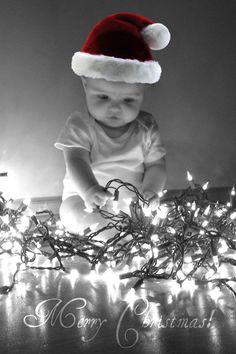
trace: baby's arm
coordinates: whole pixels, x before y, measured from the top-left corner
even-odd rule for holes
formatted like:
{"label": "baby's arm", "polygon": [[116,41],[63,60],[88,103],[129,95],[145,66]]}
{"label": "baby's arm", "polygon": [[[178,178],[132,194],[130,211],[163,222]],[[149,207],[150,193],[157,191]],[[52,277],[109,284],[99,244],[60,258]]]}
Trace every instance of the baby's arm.
{"label": "baby's arm", "polygon": [[90,160],[89,153],[86,149],[75,147],[67,147],[63,149],[65,162],[69,175],[75,186],[78,193],[84,201],[86,207],[93,208],[97,206],[102,206],[106,204],[107,200],[113,198],[112,194],[107,191],[105,191],[103,187],[99,185],[92,171],[90,164]]}
{"label": "baby's arm", "polygon": [[151,163],[145,164],[145,169],[141,192],[145,199],[149,200],[150,204],[154,206],[158,204],[159,200],[158,193],[162,191],[165,185],[166,181],[166,166],[165,157],[162,157],[162,158],[155,162],[156,163]]}

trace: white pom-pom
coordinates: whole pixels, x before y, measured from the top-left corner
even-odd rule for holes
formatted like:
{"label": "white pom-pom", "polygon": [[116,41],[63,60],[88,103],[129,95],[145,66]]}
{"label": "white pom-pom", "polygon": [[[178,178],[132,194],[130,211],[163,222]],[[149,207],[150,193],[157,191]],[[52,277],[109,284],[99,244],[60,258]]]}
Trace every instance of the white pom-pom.
{"label": "white pom-pom", "polygon": [[168,44],[171,38],[170,33],[167,27],[162,24],[158,23],[154,23],[145,27],[141,32],[142,36],[144,40],[148,45],[150,49],[156,50],[160,50],[166,47]]}

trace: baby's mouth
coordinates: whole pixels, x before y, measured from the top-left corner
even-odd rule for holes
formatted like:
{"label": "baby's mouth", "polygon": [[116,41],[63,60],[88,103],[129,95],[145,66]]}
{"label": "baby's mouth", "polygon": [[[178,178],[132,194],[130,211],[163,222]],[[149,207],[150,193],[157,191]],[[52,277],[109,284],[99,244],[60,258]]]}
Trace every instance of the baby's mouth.
{"label": "baby's mouth", "polygon": [[110,116],[108,120],[111,121],[119,121],[122,119],[120,117],[116,116]]}

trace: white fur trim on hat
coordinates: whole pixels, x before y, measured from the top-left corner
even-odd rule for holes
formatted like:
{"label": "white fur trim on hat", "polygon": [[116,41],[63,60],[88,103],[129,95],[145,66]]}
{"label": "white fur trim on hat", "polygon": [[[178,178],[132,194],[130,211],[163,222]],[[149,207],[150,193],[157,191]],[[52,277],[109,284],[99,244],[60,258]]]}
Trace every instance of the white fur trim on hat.
{"label": "white fur trim on hat", "polygon": [[169,31],[167,27],[160,23],[155,23],[145,27],[141,32],[143,38],[150,48],[154,50],[160,50],[166,47],[168,44],[170,40],[171,36]]}
{"label": "white fur trim on hat", "polygon": [[72,69],[76,74],[80,76],[84,76],[92,78],[101,78],[105,79],[109,81],[121,81],[129,83],[149,83],[149,84],[157,82],[159,80],[161,73],[161,68],[158,62],[154,61],[147,61],[143,62],[136,60],[117,58],[108,56],[100,55],[96,55],[90,54],[83,52],[76,52],[73,56],[71,65]]}

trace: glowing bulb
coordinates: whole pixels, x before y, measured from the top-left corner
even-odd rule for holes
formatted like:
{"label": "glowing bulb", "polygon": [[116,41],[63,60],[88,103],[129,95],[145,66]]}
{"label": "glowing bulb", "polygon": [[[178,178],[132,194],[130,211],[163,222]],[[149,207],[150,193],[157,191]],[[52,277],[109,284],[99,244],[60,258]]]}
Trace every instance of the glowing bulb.
{"label": "glowing bulb", "polygon": [[[142,257],[138,255],[139,256],[135,256],[133,260],[134,260],[135,265],[137,269],[140,269],[141,263],[143,259]],[[129,269],[125,270],[128,271],[128,270]]]}
{"label": "glowing bulb", "polygon": [[158,214],[156,214],[151,223],[154,225],[158,225],[157,224],[160,218]]}
{"label": "glowing bulb", "polygon": [[124,204],[130,205],[132,202],[132,198],[131,197],[129,198],[125,198],[122,200],[126,203]]}
{"label": "glowing bulb", "polygon": [[64,227],[61,221],[62,220],[57,220],[56,225],[59,229],[63,229]]}
{"label": "glowing bulb", "polygon": [[66,276],[69,278],[71,285],[72,288],[74,288],[75,284],[79,277],[79,273],[77,269],[71,269],[69,274]]}
{"label": "glowing bulb", "polygon": [[181,288],[180,284],[175,281],[171,286],[170,290],[173,296],[177,296],[181,289]]}
{"label": "glowing bulb", "polygon": [[130,307],[133,308],[135,302],[138,298],[135,292],[135,289],[133,288],[131,288],[126,295],[124,299],[128,304],[129,302]]}
{"label": "glowing bulb", "polygon": [[202,227],[206,227],[208,225],[208,221],[206,220],[205,219],[202,223]]}
{"label": "glowing bulb", "polygon": [[94,250],[92,249],[88,250],[87,249],[87,254],[91,256],[92,254],[93,256]]}
{"label": "glowing bulb", "polygon": [[201,208],[197,208],[194,214],[195,219],[198,215],[200,210],[200,209]]}
{"label": "glowing bulb", "polygon": [[1,218],[4,224],[9,224],[10,219],[8,214],[6,215],[2,215]]}
{"label": "glowing bulb", "polygon": [[193,179],[193,178],[189,171],[187,171],[187,179],[189,182],[194,180]]}
{"label": "glowing bulb", "polygon": [[102,277],[104,282],[109,283],[113,282],[114,280],[115,274],[111,268],[107,269],[103,274]]}
{"label": "glowing bulb", "polygon": [[204,215],[208,215],[209,214],[211,209],[210,205],[208,205],[204,212]]}
{"label": "glowing bulb", "polygon": [[116,261],[114,260],[110,260],[109,263],[109,267],[111,268],[115,268],[116,266]]}
{"label": "glowing bulb", "polygon": [[7,208],[11,209],[13,205],[13,204],[12,200],[8,200],[6,204],[6,208]]}
{"label": "glowing bulb", "polygon": [[128,272],[129,270],[129,265],[127,263],[123,268],[124,273],[125,272]]}
{"label": "glowing bulb", "polygon": [[90,230],[93,232],[96,230],[99,224],[100,223],[94,223],[96,224],[92,224],[90,227]]}
{"label": "glowing bulb", "polygon": [[217,302],[221,295],[221,292],[219,288],[217,287],[216,287],[212,290],[210,290],[209,294],[214,301]]}
{"label": "glowing bulb", "polygon": [[168,273],[172,271],[173,266],[173,262],[171,261],[166,268],[166,272]]}
{"label": "glowing bulb", "polygon": [[65,233],[64,232],[63,230],[56,230],[55,233],[55,235],[60,236],[61,236]]}
{"label": "glowing bulb", "polygon": [[184,259],[185,262],[188,263],[192,263],[192,257],[190,256],[186,256]]}
{"label": "glowing bulb", "polygon": [[31,217],[34,215],[35,215],[35,214],[32,209],[28,208],[27,210],[27,214],[30,218]]}
{"label": "glowing bulb", "polygon": [[157,215],[162,219],[165,219],[168,213],[168,207],[164,205],[160,205],[157,211]]}
{"label": "glowing bulb", "polygon": [[42,246],[43,245],[39,242],[37,242],[35,243],[37,248],[40,249]]}
{"label": "glowing bulb", "polygon": [[1,246],[1,248],[5,250],[6,251],[8,251],[12,249],[13,245],[11,241],[8,241],[4,242]]}
{"label": "glowing bulb", "polygon": [[226,241],[221,239],[219,242],[218,252],[221,253],[225,253],[228,249],[228,247]]}
{"label": "glowing bulb", "polygon": [[159,191],[161,192],[158,192],[158,195],[160,198],[163,197],[164,193],[163,195],[163,191]]}
{"label": "glowing bulb", "polygon": [[97,275],[98,271],[98,264],[96,264],[95,269],[90,271],[90,273],[88,275],[88,279],[91,283],[95,283],[98,279],[98,273]]}
{"label": "glowing bulb", "polygon": [[167,304],[169,305],[173,303],[173,297],[170,293],[167,298]]}
{"label": "glowing bulb", "polygon": [[216,268],[219,268],[219,259],[217,255],[215,255],[212,257],[213,261],[213,262]]}
{"label": "glowing bulb", "polygon": [[203,190],[206,190],[208,188],[209,182],[206,182],[202,187]]}
{"label": "glowing bulb", "polygon": [[153,251],[153,254],[154,258],[157,258],[159,253],[159,251],[157,247],[154,247],[152,251]]}
{"label": "glowing bulb", "polygon": [[92,213],[93,211],[93,209],[88,207],[87,207],[83,210],[88,213]]}
{"label": "glowing bulb", "polygon": [[230,206],[233,206],[233,204],[236,192],[235,191],[235,187],[233,187],[230,194]]}
{"label": "glowing bulb", "polygon": [[223,214],[225,212],[221,209],[220,209],[216,211],[215,210],[215,215],[220,218]]}
{"label": "glowing bulb", "polygon": [[236,219],[236,211],[234,211],[234,212],[230,214],[230,219],[232,220]]}
{"label": "glowing bulb", "polygon": [[184,280],[186,277],[184,273],[183,274],[182,270],[180,270],[177,272],[177,276],[180,281]]}
{"label": "glowing bulb", "polygon": [[17,178],[11,170],[10,172],[8,167],[8,173],[1,176],[0,185],[0,191],[2,191],[5,199],[7,200],[10,199],[15,199],[15,195],[16,196],[18,191]]}
{"label": "glowing bulb", "polygon": [[78,279],[79,275],[79,273],[77,269],[71,269],[69,275],[68,273],[68,278],[69,276],[70,280],[74,281],[74,280]]}
{"label": "glowing bulb", "polygon": [[146,204],[143,208],[143,212],[146,217],[147,217],[151,216],[151,212],[152,210],[151,206],[146,206]]}
{"label": "glowing bulb", "polygon": [[146,259],[150,259],[153,255],[151,248],[146,254],[146,256],[145,254]]}
{"label": "glowing bulb", "polygon": [[195,252],[195,255],[201,255],[202,253],[201,248],[200,250],[199,246]]}
{"label": "glowing bulb", "polygon": [[119,287],[120,282],[119,275],[113,272],[111,268],[108,268],[104,273],[102,277],[103,280],[106,284],[109,298],[114,302],[118,299],[117,298]]}
{"label": "glowing bulb", "polygon": [[172,235],[176,234],[176,231],[173,227],[169,227],[168,229],[168,233],[169,231]]}
{"label": "glowing bulb", "polygon": [[151,237],[151,241],[154,243],[158,242],[159,238],[157,234],[153,234]]}
{"label": "glowing bulb", "polygon": [[114,214],[118,214],[120,210],[119,211],[118,205],[118,201],[117,200],[113,200],[113,204],[112,209],[114,213]]}
{"label": "glowing bulb", "polygon": [[158,191],[158,195],[161,199],[164,195],[165,193],[166,195],[167,191],[168,190],[164,190],[159,192]]}
{"label": "glowing bulb", "polygon": [[30,219],[25,215],[23,215],[20,220],[20,224],[17,225],[17,229],[21,232],[23,232],[29,227]]}
{"label": "glowing bulb", "polygon": [[205,275],[206,279],[208,279],[212,278],[215,273],[215,271],[211,268],[210,268]]}
{"label": "glowing bulb", "polygon": [[138,250],[139,249],[135,246],[133,246],[131,250],[132,253],[136,253]]}
{"label": "glowing bulb", "polygon": [[46,268],[46,267],[50,267],[51,265],[51,261],[48,259],[44,261],[42,265]]}
{"label": "glowing bulb", "polygon": [[23,204],[27,206],[29,206],[31,202],[31,198],[30,197],[26,197],[23,201]]}
{"label": "glowing bulb", "polygon": [[193,201],[191,206],[191,210],[194,211],[196,210],[196,203],[197,202]]}
{"label": "glowing bulb", "polygon": [[192,279],[188,280],[187,278],[182,284],[182,288],[185,289],[185,290],[190,292],[191,296],[192,296],[194,292],[197,288],[197,287],[194,280]]}
{"label": "glowing bulb", "polygon": [[21,245],[17,242],[14,242],[13,247],[12,249],[13,253],[19,253],[22,249]]}
{"label": "glowing bulb", "polygon": [[192,190],[193,189],[195,188],[195,184],[193,180],[193,178],[189,171],[187,171],[187,179]]}

